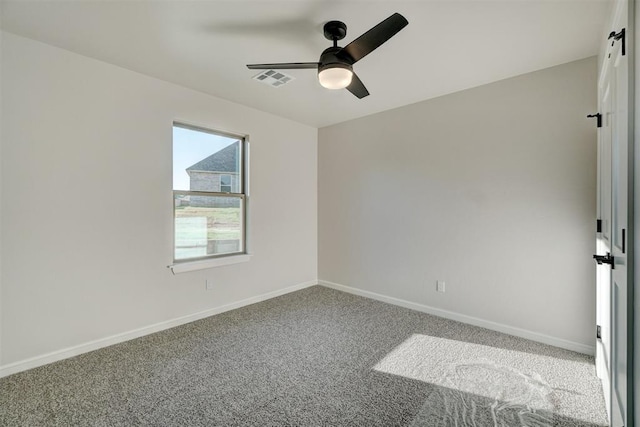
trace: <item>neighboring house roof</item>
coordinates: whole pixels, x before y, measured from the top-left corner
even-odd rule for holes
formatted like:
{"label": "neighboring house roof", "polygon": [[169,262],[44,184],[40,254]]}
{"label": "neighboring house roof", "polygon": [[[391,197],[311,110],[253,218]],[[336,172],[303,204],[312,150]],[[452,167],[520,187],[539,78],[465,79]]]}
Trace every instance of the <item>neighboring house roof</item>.
{"label": "neighboring house roof", "polygon": [[236,142],[194,164],[186,169],[187,172],[194,171],[228,172],[238,172],[238,158],[240,141],[236,141]]}

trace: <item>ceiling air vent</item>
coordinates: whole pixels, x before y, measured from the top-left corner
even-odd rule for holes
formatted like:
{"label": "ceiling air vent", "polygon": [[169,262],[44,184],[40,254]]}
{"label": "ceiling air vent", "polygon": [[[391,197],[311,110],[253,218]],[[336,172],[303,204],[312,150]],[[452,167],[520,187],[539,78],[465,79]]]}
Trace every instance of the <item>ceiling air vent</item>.
{"label": "ceiling air vent", "polygon": [[293,80],[295,78],[280,71],[272,70],[266,70],[253,77],[253,79],[260,81],[268,85],[275,87],[279,87]]}

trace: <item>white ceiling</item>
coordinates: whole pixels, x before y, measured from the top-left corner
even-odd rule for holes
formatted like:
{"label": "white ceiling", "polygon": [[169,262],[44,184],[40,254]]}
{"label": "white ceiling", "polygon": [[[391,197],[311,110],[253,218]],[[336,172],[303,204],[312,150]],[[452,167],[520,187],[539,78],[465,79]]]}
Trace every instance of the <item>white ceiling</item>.
{"label": "white ceiling", "polygon": [[[337,1],[288,0],[168,1],[2,1],[2,29],[168,81],[314,126],[321,127],[597,54],[609,6],[609,0],[557,0]],[[345,90],[332,91],[320,87],[315,70],[296,70],[288,72],[295,80],[282,87],[274,88],[251,79],[258,72],[244,67],[249,63],[317,61],[322,50],[331,44],[322,34],[322,25],[329,20],[342,20],[349,30],[343,46],[394,12],[399,12],[408,19],[409,25],[380,48],[356,64],[354,69],[372,94],[361,101]]]}

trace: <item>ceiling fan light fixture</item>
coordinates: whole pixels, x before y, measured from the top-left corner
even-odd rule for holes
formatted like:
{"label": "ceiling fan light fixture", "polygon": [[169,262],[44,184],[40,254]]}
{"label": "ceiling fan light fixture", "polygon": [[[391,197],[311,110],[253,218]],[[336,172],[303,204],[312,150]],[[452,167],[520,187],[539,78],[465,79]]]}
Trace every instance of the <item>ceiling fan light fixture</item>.
{"label": "ceiling fan light fixture", "polygon": [[343,89],[350,85],[354,74],[350,68],[338,66],[334,66],[332,67],[325,67],[319,71],[318,76],[319,81],[322,86],[328,89]]}
{"label": "ceiling fan light fixture", "polygon": [[247,64],[248,69],[272,70],[271,71],[287,69],[317,69],[319,82],[325,89],[346,89],[359,99],[369,96],[368,90],[358,76],[353,71],[353,65],[379,47],[408,25],[408,21],[400,13],[395,13],[376,25],[344,47],[338,46],[338,41],[343,39],[347,33],[347,26],[342,21],[329,21],[324,24],[323,29],[325,38],[332,41],[332,45],[322,52],[317,62],[301,62],[258,64]]}

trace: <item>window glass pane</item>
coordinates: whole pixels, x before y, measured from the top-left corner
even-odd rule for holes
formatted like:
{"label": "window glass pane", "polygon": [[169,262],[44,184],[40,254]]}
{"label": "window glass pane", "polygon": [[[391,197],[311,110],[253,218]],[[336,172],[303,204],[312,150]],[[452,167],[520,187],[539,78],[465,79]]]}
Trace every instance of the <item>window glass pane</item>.
{"label": "window glass pane", "polygon": [[185,191],[204,191],[219,192],[221,185],[229,186],[228,192],[241,193],[242,189],[241,152],[242,141],[236,138],[219,135],[200,130],[191,129],[174,125],[173,130],[173,189]]}
{"label": "window glass pane", "polygon": [[228,197],[183,195],[175,194],[174,199],[175,225],[175,259],[179,260],[225,254],[243,252],[243,222],[243,200],[238,197]]}

